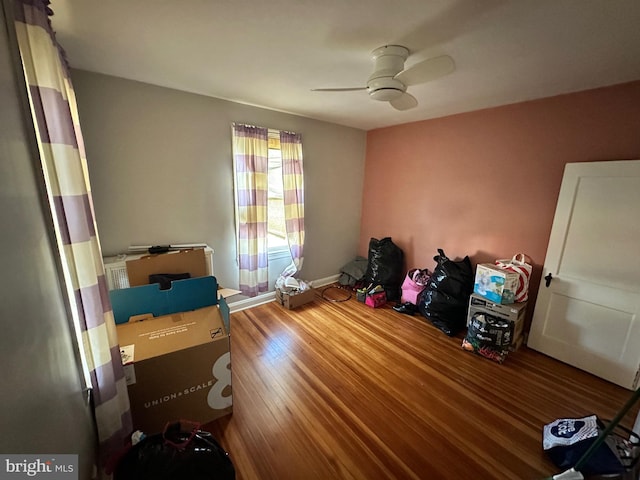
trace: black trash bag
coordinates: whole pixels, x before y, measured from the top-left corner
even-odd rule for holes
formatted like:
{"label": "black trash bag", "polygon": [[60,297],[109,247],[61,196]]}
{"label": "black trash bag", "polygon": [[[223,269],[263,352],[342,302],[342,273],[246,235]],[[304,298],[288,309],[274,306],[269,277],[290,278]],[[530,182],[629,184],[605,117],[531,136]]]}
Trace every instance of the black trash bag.
{"label": "black trash bag", "polygon": [[235,468],[227,453],[218,443],[210,433],[199,429],[199,425],[188,422],[176,422],[168,425],[163,433],[147,436],[127,451],[118,462],[114,470],[113,480],[235,480]]}
{"label": "black trash bag", "polygon": [[447,258],[443,250],[438,248],[439,255],[433,257],[437,264],[425,288],[418,297],[418,308],[422,315],[448,336],[455,336],[466,327],[466,317],[469,298],[473,290],[473,270],[468,255],[462,261],[453,261]]}
{"label": "black trash bag", "polygon": [[382,285],[385,290],[387,301],[396,301],[400,299],[401,293],[401,285],[404,278],[404,253],[398,246],[393,243],[391,237],[387,237],[380,240],[371,237],[369,244],[368,262],[365,280],[365,285]]}

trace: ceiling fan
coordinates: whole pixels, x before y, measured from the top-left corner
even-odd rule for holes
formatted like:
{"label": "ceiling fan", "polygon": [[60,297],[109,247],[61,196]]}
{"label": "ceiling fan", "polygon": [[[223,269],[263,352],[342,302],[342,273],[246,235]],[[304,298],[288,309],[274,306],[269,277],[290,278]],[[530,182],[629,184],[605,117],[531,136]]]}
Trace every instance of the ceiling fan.
{"label": "ceiling fan", "polygon": [[405,69],[403,64],[409,55],[409,50],[405,47],[397,45],[385,45],[372,51],[372,57],[375,65],[373,73],[369,76],[366,86],[351,88],[325,88],[311,89],[317,91],[333,92],[366,90],[371,98],[381,101],[388,101],[396,110],[406,110],[416,107],[418,103],[415,97],[406,92],[408,86],[424,83],[448,74],[455,70],[455,64],[452,58],[446,55],[431,58],[417,63]]}

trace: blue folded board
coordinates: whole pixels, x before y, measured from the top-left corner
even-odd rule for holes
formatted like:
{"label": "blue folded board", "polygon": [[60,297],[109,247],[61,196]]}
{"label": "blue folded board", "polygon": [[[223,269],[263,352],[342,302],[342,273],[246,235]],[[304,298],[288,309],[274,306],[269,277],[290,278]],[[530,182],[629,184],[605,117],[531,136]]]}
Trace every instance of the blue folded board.
{"label": "blue folded board", "polygon": [[228,307],[222,299],[219,303],[217,292],[218,287],[216,277],[210,276],[173,281],[170,289],[160,290],[160,284],[153,284],[109,291],[114,315],[115,323],[119,324],[128,322],[131,316],[151,313],[155,317],[193,310],[216,305],[220,303],[223,318],[228,320]]}

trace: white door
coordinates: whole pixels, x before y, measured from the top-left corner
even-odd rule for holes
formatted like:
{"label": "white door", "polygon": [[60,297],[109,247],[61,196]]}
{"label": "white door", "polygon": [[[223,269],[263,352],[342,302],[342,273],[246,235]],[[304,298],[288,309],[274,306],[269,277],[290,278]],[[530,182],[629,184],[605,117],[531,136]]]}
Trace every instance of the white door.
{"label": "white door", "polygon": [[625,161],[575,163],[566,165],[551,233],[528,342],[529,347],[629,389],[637,389],[640,357],[640,160]]}

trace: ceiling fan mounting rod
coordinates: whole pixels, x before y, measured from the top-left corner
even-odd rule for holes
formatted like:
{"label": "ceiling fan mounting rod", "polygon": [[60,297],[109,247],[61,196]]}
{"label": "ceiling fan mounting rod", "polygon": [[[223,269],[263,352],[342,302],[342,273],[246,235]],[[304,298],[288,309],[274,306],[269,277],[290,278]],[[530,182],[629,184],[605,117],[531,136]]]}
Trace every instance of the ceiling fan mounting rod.
{"label": "ceiling fan mounting rod", "polygon": [[393,77],[404,69],[404,63],[408,56],[409,52],[407,48],[396,45],[388,45],[377,48],[371,52],[372,57],[375,63],[374,71],[369,78],[369,81],[382,77]]}

